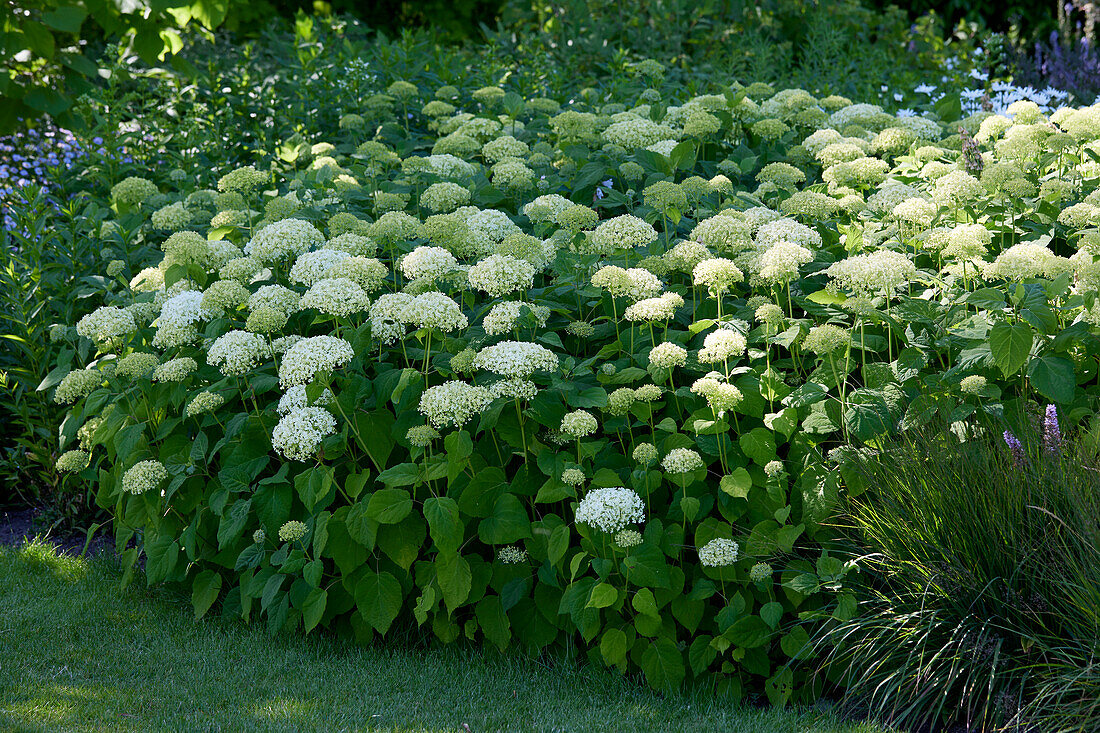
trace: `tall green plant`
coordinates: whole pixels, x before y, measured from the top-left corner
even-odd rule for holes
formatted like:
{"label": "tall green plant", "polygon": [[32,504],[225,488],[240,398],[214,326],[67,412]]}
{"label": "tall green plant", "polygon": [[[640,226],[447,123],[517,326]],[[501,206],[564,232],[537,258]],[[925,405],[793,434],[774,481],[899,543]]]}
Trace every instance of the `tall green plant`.
{"label": "tall green plant", "polygon": [[981,730],[1088,731],[1100,724],[1096,666],[1100,629],[1100,476],[1095,453],[1081,437],[1064,438],[1052,408],[1042,429],[1027,424],[1005,433],[993,421],[913,434],[874,453],[854,456],[843,468],[867,487],[849,509],[862,564],[874,574],[859,616],[835,630],[833,658],[854,701],[901,725],[962,724]]}

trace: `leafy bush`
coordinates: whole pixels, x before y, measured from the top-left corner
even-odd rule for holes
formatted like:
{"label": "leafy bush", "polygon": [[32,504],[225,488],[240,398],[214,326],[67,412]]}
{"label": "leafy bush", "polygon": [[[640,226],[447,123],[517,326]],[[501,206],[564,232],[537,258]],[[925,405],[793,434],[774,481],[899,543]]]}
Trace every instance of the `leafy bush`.
{"label": "leafy bush", "polygon": [[876,577],[860,616],[835,630],[836,654],[852,696],[871,705],[874,712],[903,725],[955,723],[979,729],[1093,730],[1100,722],[1095,663],[1100,627],[1100,486],[1097,476],[1095,432],[1075,439],[1063,438],[1056,410],[1051,406],[1039,430],[1028,425],[1012,434],[984,426],[961,442],[953,430],[925,433],[870,455],[856,456],[846,465],[866,482],[868,492],[852,503],[852,518],[866,565]]}
{"label": "leafy bush", "polygon": [[875,441],[941,416],[957,421],[1013,398],[1057,400],[1076,420],[1093,408],[1096,347],[1094,279],[1100,125],[1095,108],[1046,114],[1022,103],[1007,117],[895,117],[874,106],[760,84],[726,86],[679,103],[653,90],[666,69],[646,60],[608,101],[593,89],[570,103],[496,88],[437,89],[400,80],[343,114],[325,143],[292,138],[255,168],[230,170],[207,191],[189,183],[217,166],[187,166],[175,192],[136,177],[112,181],[111,208],[119,217],[161,231],[163,259],[145,270],[132,259],[112,268],[103,306],[65,332],[74,348],[96,353],[86,368],[45,380],[56,401],[75,403],[60,429],[60,467],[94,483],[96,502],[115,516],[118,544],[131,566],[144,553],[149,582],[187,582],[200,616],[220,599],[224,613],[265,620],[270,629],[331,627],[368,637],[418,625],[446,643],[464,635],[502,648],[581,644],[592,658],[668,687],[698,676],[733,694],[764,691],[773,702],[812,699],[822,687],[807,666],[810,633],[857,610],[828,522],[841,482],[823,453],[846,442]]}

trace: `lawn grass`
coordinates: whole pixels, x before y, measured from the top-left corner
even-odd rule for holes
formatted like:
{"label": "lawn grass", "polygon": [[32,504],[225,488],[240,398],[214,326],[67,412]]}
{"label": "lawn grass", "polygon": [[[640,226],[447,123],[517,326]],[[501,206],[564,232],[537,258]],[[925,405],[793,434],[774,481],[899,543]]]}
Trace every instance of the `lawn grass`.
{"label": "lawn grass", "polygon": [[843,724],[824,711],[748,710],[703,694],[663,696],[618,676],[598,670],[463,649],[422,651],[379,646],[362,647],[337,639],[286,635],[270,638],[260,629],[218,620],[192,621],[189,602],[165,589],[119,588],[120,569],[109,559],[86,560],[61,556],[45,544],[32,543],[19,547],[0,547],[0,729],[25,731],[349,731],[715,731],[777,733],[879,733],[877,726]]}

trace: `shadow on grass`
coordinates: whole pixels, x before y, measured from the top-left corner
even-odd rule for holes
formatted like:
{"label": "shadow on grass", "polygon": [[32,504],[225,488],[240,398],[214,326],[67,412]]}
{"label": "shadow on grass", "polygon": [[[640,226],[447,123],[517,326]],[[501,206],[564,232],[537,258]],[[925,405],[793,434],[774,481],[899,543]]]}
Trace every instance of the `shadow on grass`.
{"label": "shadow on grass", "polygon": [[32,543],[19,548],[0,548],[0,729],[47,731],[118,730],[286,731],[333,730],[410,731],[721,731],[775,733],[874,733],[882,730],[872,725],[844,725],[822,712],[745,709],[701,692],[662,696],[619,676],[557,660],[537,660],[468,648],[420,650],[385,645],[362,647],[332,637],[268,636],[260,629],[218,620],[193,621],[189,601],[168,590],[117,589],[121,570],[106,557],[89,561],[59,556],[46,545]]}

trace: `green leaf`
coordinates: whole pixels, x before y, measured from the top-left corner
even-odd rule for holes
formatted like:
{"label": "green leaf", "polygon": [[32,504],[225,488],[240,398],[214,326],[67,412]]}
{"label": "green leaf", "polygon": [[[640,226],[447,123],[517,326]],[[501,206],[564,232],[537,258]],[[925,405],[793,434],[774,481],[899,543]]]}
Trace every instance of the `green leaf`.
{"label": "green leaf", "polygon": [[499,596],[490,596],[479,601],[475,607],[475,614],[486,638],[502,651],[507,647],[511,637],[510,624],[502,606]]}
{"label": "green leaf", "polygon": [[368,517],[382,524],[397,524],[411,513],[413,506],[413,500],[408,491],[401,489],[382,489],[373,494],[368,502],[366,512]]}
{"label": "green leaf", "polygon": [[753,615],[738,619],[724,635],[735,645],[747,649],[759,647],[766,643],[772,634],[772,630],[760,616]]}
{"label": "green leaf", "polygon": [[1009,324],[1005,322],[999,322],[993,326],[989,333],[989,346],[995,362],[1005,377],[1016,374],[1026,361],[1030,352],[1033,342],[1033,332],[1029,326],[1021,324]]}
{"label": "green leaf", "polygon": [[760,610],[760,616],[769,627],[773,629],[777,628],[783,613],[782,606],[779,602],[772,601],[763,605]]}
{"label": "green leaf", "polygon": [[436,556],[435,565],[437,581],[448,609],[452,613],[467,600],[472,586],[472,573],[469,563],[456,552],[441,552]]}
{"label": "green leaf", "polygon": [[660,620],[660,614],[657,608],[653,591],[647,588],[643,588],[634,594],[632,601],[633,608],[641,614],[655,618]]}
{"label": "green leaf", "polygon": [[222,517],[217,534],[219,551],[238,539],[247,521],[250,512],[252,499],[238,499],[230,508],[226,514]]}
{"label": "green leaf", "polygon": [[192,586],[192,602],[196,619],[200,618],[205,615],[218,596],[222,585],[222,575],[212,570],[204,570],[197,575]]}
{"label": "green leaf", "polygon": [[745,434],[741,435],[738,442],[743,452],[758,465],[764,466],[776,457],[776,447],[774,438],[771,432],[765,428],[758,427]]}
{"label": "green leaf", "polygon": [[487,544],[508,544],[522,539],[531,537],[530,528],[530,522],[525,508],[519,498],[511,494],[502,494],[496,501],[491,515],[480,523],[478,530],[478,537]]}
{"label": "green leaf", "polygon": [[388,486],[404,486],[417,484],[421,479],[421,468],[417,464],[411,463],[402,463],[385,470],[380,473],[377,477],[378,481]]}
{"label": "green leaf", "polygon": [[402,600],[401,585],[394,576],[386,572],[377,573],[369,571],[356,584],[354,596],[359,613],[375,629],[384,636],[401,610]]}
{"label": "green leaf", "polygon": [[457,551],[462,542],[464,534],[464,526],[461,519],[458,505],[454,500],[447,497],[430,497],[424,500],[424,516],[428,523],[431,536],[437,547],[440,551]]}
{"label": "green leaf", "polygon": [[1028,373],[1031,383],[1040,394],[1052,401],[1065,404],[1073,401],[1077,385],[1075,369],[1072,362],[1062,357],[1046,356],[1032,359],[1028,366]]}
{"label": "green leaf", "polygon": [[606,583],[601,583],[593,587],[591,594],[586,607],[593,608],[605,608],[614,604],[618,599],[618,591],[612,586]]}
{"label": "green leaf", "polygon": [[801,626],[797,626],[780,639],[780,646],[784,654],[793,659],[805,659],[812,655],[812,649],[808,632]]}
{"label": "green leaf", "polygon": [[307,634],[318,625],[322,618],[327,605],[328,595],[327,590],[319,588],[313,588],[303,603],[302,609],[304,630]]}
{"label": "green leaf", "polygon": [[609,628],[605,632],[601,640],[600,647],[601,654],[608,666],[613,666],[625,663],[628,649],[628,642],[626,634],[621,629],[615,628]]}
{"label": "green leaf", "polygon": [[649,684],[656,689],[674,690],[678,688],[684,679],[686,672],[682,654],[674,640],[662,637],[648,645],[641,658],[641,666]]}
{"label": "green leaf", "polygon": [[42,15],[42,19],[45,24],[56,30],[67,33],[79,33],[84,20],[87,16],[87,11],[81,7],[69,5],[70,6],[61,6]]}
{"label": "green leaf", "polygon": [[752,485],[752,478],[748,471],[742,467],[738,467],[730,474],[722,477],[720,481],[720,487],[723,492],[735,498],[747,498],[750,489]]}

